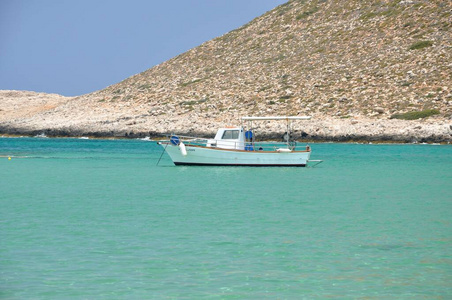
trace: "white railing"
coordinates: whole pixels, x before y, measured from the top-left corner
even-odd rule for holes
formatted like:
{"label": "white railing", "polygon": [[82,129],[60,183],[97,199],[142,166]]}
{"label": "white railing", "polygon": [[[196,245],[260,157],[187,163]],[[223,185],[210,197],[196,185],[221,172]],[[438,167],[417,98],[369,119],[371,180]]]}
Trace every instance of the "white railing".
{"label": "white railing", "polygon": [[[309,145],[298,145],[294,142],[289,143],[275,142],[247,142],[228,140],[220,140],[187,136],[177,135],[177,138],[187,146],[198,146],[215,148],[224,149],[233,149],[251,151],[276,151],[279,149],[289,149],[292,151],[310,151]],[[176,135],[166,135],[170,139],[166,142],[170,143],[171,137]]]}

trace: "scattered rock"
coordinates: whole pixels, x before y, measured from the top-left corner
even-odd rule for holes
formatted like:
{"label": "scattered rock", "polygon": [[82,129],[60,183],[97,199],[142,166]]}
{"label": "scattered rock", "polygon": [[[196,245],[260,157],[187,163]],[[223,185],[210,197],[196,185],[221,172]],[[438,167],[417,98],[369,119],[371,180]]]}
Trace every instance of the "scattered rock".
{"label": "scattered rock", "polygon": [[382,114],[386,111],[381,107],[377,107],[374,109],[377,113]]}

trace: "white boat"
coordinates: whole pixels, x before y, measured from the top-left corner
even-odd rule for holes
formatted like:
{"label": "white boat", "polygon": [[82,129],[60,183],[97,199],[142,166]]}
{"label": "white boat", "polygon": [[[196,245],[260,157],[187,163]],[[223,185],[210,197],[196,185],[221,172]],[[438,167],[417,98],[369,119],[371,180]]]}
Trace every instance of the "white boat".
{"label": "white boat", "polygon": [[[311,154],[311,150],[309,145],[297,146],[296,142],[290,140],[290,134],[293,120],[308,120],[312,117],[306,116],[278,116],[276,117],[242,117],[242,126],[220,128],[213,139],[208,139],[173,135],[166,141],[159,142],[170,157],[175,165],[196,165],[219,166],[296,166],[303,167],[307,165]],[[262,121],[265,120],[283,120],[287,122],[287,130],[284,136],[285,143],[266,142],[256,143],[254,132],[252,125],[252,121]],[[248,121],[248,126],[243,125],[244,121]]]}

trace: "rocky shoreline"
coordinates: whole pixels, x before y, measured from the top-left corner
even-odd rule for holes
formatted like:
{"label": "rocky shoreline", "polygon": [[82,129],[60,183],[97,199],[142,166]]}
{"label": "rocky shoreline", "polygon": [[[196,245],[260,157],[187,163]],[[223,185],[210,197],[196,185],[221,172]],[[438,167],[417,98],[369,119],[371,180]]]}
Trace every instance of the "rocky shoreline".
{"label": "rocky shoreline", "polygon": [[[114,107],[102,107],[98,103],[87,101],[82,97],[74,98],[57,95],[22,91],[0,91],[0,135],[9,136],[32,136],[43,135],[51,137],[133,138],[146,138],[159,139],[170,133],[189,136],[213,137],[219,127],[240,125],[240,119],[243,115],[235,110],[200,112],[195,111],[184,113],[177,109],[157,115],[150,114],[145,107],[141,110],[131,105],[118,108]],[[354,116],[349,118],[336,118],[319,113],[314,113],[311,120],[292,122],[293,139],[308,142],[338,142],[431,143],[452,143],[452,122],[441,115],[435,115],[428,118],[409,121],[379,117]],[[280,140],[286,129],[285,122],[264,121],[253,123],[258,140]],[[278,115],[278,112],[261,112],[257,115]]]}
{"label": "rocky shoreline", "polygon": [[[450,144],[452,140],[452,126],[445,123],[440,123],[417,121],[383,120],[368,120],[359,122],[351,120],[331,120],[312,121],[302,126],[294,126],[292,134],[293,139],[300,142],[331,142],[354,143],[433,143]],[[115,129],[90,126],[84,127],[61,128],[30,127],[22,128],[0,125],[0,136],[28,136],[69,137],[112,138],[128,138],[133,139],[140,138],[161,139],[172,133],[179,135],[212,138],[217,130],[207,129],[182,128],[172,127],[165,131],[155,131],[151,125],[148,129],[128,128],[119,127]],[[285,127],[267,124],[267,126],[256,126],[256,137],[261,140],[281,140]],[[226,126],[225,124],[219,124],[217,127]]]}

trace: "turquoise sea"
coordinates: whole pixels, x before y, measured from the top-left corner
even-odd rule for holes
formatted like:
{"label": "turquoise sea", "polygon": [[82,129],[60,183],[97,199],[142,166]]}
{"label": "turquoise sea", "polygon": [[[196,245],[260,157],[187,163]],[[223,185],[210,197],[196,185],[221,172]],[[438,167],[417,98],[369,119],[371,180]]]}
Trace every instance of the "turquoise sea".
{"label": "turquoise sea", "polygon": [[0,138],[0,299],[452,299],[452,145],[401,145],[311,144],[313,151],[312,159],[323,159],[324,163],[312,168],[174,167],[166,153],[156,167],[163,149],[154,142],[139,140],[101,140],[22,138]]}

